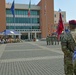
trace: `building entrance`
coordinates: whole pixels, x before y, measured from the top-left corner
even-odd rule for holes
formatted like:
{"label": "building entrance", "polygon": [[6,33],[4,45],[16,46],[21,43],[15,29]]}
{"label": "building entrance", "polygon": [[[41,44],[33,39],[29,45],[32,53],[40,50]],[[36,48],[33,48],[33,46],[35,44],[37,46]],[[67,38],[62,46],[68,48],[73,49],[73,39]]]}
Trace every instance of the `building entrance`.
{"label": "building entrance", "polygon": [[21,37],[22,40],[28,39],[28,34],[26,33],[27,34],[22,34]]}
{"label": "building entrance", "polygon": [[31,40],[35,38],[37,39],[41,39],[41,33],[38,33],[34,32],[36,33],[22,33],[21,38],[21,39],[26,40]]}

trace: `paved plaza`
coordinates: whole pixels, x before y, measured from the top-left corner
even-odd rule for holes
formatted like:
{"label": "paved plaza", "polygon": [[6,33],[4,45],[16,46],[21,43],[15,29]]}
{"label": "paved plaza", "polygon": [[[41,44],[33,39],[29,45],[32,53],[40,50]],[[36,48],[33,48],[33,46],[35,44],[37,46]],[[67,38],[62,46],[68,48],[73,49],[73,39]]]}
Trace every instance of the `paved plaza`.
{"label": "paved plaza", "polygon": [[0,75],[64,75],[64,69],[63,56],[63,52],[61,50],[61,46],[59,45],[48,45],[47,47],[46,42],[47,41],[40,41],[36,42],[26,42],[16,43],[0,44]]}

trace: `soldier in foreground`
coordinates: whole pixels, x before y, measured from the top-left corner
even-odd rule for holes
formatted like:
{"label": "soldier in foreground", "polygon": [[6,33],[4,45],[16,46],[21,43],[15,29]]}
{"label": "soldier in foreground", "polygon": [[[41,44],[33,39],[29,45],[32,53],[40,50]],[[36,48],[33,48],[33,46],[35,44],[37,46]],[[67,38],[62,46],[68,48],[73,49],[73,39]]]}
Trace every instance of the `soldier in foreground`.
{"label": "soldier in foreground", "polygon": [[[64,54],[64,67],[65,75],[71,75],[75,74],[76,75],[76,64],[75,66],[76,63],[73,63],[72,58],[73,58],[73,54],[75,49],[76,43],[76,39],[75,34],[76,36],[75,30],[76,32],[76,25],[75,27],[76,23],[74,26],[73,24],[75,23],[71,23],[69,22],[70,31],[72,32],[67,31],[69,30],[65,30],[65,32],[64,32],[62,37],[61,38],[61,47]],[[73,66],[73,64],[74,64],[74,65]]]}

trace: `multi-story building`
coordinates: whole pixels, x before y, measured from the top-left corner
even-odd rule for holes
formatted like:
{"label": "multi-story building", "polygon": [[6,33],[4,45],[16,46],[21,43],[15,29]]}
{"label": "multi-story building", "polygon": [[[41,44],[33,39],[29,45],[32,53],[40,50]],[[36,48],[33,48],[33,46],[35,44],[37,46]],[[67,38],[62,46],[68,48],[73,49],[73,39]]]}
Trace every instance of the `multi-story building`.
{"label": "multi-story building", "polygon": [[54,33],[55,32],[56,32],[59,20],[59,14],[60,12],[62,16],[63,24],[66,26],[68,26],[68,23],[66,21],[66,13],[67,12],[63,11],[58,12],[60,11],[54,11],[54,24],[52,28]]}
{"label": "multi-story building", "polygon": [[41,38],[41,34],[40,23],[40,7],[35,5],[32,5],[31,8],[31,12],[30,10],[31,14],[28,18],[28,5],[22,4],[15,4],[15,16],[14,18],[10,10],[11,4],[6,4],[6,29],[11,29],[12,30],[13,29],[17,31],[22,34],[21,37],[23,39],[30,39],[36,37],[34,38],[38,37],[36,38]]}
{"label": "multi-story building", "polygon": [[[55,24],[56,22],[57,24],[58,18],[58,12],[55,11],[54,13],[54,1],[52,0],[47,0],[49,1],[43,0],[42,0],[36,5],[31,5],[31,6],[30,10],[31,14],[32,15],[28,16],[28,11],[29,5],[27,4],[15,4],[15,18],[14,18],[10,9],[12,4],[8,3],[5,3],[5,0],[2,0],[0,3],[1,12],[0,13],[0,31],[2,31],[6,29],[15,30],[22,34],[20,37],[23,39],[28,39],[39,38],[37,39],[42,38],[46,38],[46,36],[50,34],[50,36],[52,32],[53,34],[53,28]],[[63,13],[65,20],[64,18],[64,22],[66,22],[66,17],[65,12],[62,12],[62,15]],[[56,15],[57,17],[57,18],[55,17]]]}
{"label": "multi-story building", "polygon": [[[56,11],[54,11],[54,24],[58,23],[59,19],[59,13],[61,12]],[[66,24],[66,12],[65,11],[61,11],[62,19],[64,24],[65,22]]]}
{"label": "multi-story building", "polygon": [[22,34],[21,36],[22,40],[23,38],[26,39],[30,39],[35,37],[36,38],[45,38],[47,35],[52,33],[51,28],[51,27],[54,23],[54,19],[53,14],[54,16],[53,0],[47,0],[49,1],[43,0],[41,0],[38,5],[31,5],[31,11],[30,9],[31,14],[29,18],[28,15],[28,9],[29,5],[23,4],[15,4],[15,24],[14,21],[13,16],[10,10],[11,6],[11,4],[6,4],[6,28],[9,29],[14,29]]}

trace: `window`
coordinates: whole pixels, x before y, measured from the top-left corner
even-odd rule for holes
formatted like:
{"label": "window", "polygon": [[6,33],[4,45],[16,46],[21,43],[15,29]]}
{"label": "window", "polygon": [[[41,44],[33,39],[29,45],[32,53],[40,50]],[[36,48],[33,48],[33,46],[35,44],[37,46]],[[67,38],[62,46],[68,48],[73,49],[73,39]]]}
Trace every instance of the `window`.
{"label": "window", "polygon": [[56,21],[55,22],[56,24]]}
{"label": "window", "polygon": [[[15,10],[15,15],[28,15],[28,10],[16,9]],[[30,13],[31,11],[31,15],[39,15],[40,13],[40,11],[38,10],[31,10]],[[6,9],[6,14],[12,14],[12,13],[10,9]]]}
{"label": "window", "polygon": [[54,14],[54,17],[56,17],[56,14]]}
{"label": "window", "polygon": [[64,17],[63,13],[62,15],[62,19]]}

